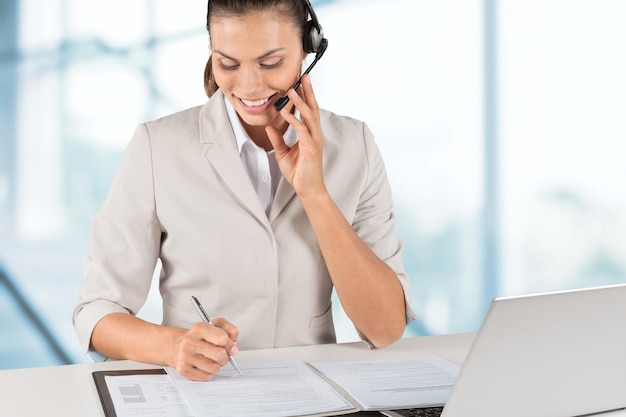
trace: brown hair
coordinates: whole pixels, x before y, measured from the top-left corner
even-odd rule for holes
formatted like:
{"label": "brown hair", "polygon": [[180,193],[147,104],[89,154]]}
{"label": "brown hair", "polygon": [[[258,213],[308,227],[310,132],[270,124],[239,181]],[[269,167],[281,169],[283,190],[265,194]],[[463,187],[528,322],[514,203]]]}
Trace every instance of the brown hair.
{"label": "brown hair", "polygon": [[[210,27],[211,19],[216,17],[235,16],[242,16],[250,13],[270,10],[272,9],[280,11],[284,16],[288,17],[299,30],[299,35],[302,38],[305,25],[308,18],[308,14],[303,1],[299,0],[209,0],[207,8],[207,19],[206,28],[209,33],[210,39]],[[210,55],[204,70],[204,89],[209,98],[216,92],[219,87],[216,83],[212,69],[212,55]]]}

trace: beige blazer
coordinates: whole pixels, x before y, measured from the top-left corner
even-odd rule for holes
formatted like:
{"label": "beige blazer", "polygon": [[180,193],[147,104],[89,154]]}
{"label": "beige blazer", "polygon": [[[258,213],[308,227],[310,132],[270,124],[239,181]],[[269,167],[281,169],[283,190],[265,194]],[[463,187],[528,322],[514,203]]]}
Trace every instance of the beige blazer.
{"label": "beige blazer", "polygon": [[[113,312],[136,314],[146,300],[157,258],[162,260],[160,291],[163,301],[163,325],[187,328],[200,320],[190,301],[191,294],[197,296],[211,315],[226,318],[240,329],[238,344],[242,350],[335,342],[331,305],[332,283],[307,217],[293,189],[282,178],[268,215],[264,211],[241,161],[225,107],[222,94],[219,90],[204,106],[192,108],[139,126],[127,148],[104,205],[92,224],[89,254],[82,286],[74,312],[74,324],[84,351],[88,349],[93,328],[102,317]],[[371,133],[363,122],[321,111],[321,124],[324,135],[324,172],[327,188],[342,212],[364,242],[395,271],[404,288],[409,316],[410,285],[401,262],[401,243],[396,234],[391,195],[383,163]]]}

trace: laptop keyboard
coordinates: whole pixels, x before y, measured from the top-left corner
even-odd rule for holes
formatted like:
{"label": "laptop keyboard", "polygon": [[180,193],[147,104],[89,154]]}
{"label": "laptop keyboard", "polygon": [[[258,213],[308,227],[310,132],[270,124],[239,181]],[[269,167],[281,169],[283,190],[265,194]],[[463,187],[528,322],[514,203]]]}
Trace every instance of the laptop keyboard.
{"label": "laptop keyboard", "polygon": [[426,408],[420,408],[400,409],[392,410],[397,414],[404,417],[439,417],[443,411],[443,407],[428,407]]}

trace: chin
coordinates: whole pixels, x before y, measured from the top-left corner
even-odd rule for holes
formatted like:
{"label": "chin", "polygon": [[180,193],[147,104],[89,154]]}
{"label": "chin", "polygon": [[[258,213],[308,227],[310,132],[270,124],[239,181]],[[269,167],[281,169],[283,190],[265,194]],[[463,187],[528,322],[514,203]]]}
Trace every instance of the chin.
{"label": "chin", "polygon": [[276,119],[276,114],[269,114],[255,115],[253,116],[239,113],[240,120],[241,118],[245,124],[254,127],[264,127],[272,123]]}

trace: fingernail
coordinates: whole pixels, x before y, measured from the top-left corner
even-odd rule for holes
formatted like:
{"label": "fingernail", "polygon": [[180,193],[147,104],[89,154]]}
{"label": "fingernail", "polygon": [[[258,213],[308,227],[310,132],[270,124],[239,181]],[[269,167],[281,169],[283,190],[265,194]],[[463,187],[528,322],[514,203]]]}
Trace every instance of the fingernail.
{"label": "fingernail", "polygon": [[231,349],[230,353],[231,357],[232,355],[236,355],[239,351],[239,349],[237,345],[235,343]]}

